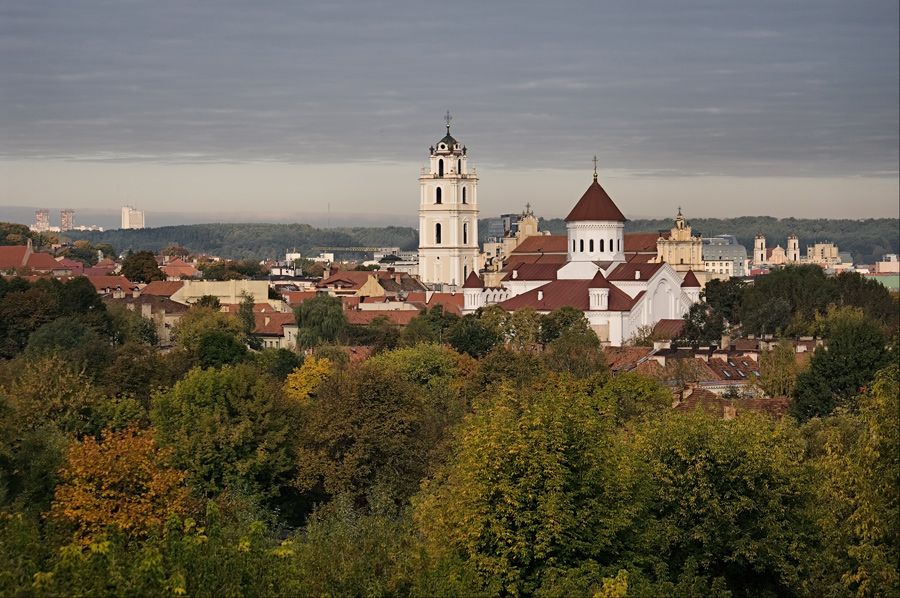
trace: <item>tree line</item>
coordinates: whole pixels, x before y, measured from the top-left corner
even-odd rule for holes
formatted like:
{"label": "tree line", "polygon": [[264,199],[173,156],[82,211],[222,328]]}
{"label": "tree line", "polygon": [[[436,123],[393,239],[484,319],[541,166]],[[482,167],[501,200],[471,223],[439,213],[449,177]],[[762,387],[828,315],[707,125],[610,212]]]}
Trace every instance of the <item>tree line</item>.
{"label": "tree line", "polygon": [[[0,367],[0,588],[4,595],[300,595],[631,596],[888,595],[897,593],[900,463],[898,364],[895,355],[833,412],[804,421],[742,414],[729,422],[700,411],[673,411],[670,391],[636,373],[612,376],[599,343],[579,311],[565,308],[547,315],[489,309],[461,318],[432,307],[400,331],[385,321],[350,330],[329,296],[301,303],[295,313],[304,352],[253,348],[252,298],[246,297],[238,314],[224,314],[207,300],[189,310],[175,331],[176,348],[164,354],[153,348],[154,336],[133,312],[117,312],[77,278],[66,282],[13,280],[0,282],[0,312],[6,353]],[[364,341],[372,355],[352,360],[341,344]]]}

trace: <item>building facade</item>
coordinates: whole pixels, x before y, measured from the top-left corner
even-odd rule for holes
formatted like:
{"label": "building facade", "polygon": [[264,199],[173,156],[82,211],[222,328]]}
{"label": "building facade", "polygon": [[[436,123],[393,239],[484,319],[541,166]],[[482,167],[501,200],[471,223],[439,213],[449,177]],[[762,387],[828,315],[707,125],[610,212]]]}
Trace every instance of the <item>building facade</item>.
{"label": "building facade", "polygon": [[424,283],[453,289],[461,286],[469,274],[478,271],[479,257],[478,234],[477,179],[474,168],[468,169],[466,148],[451,136],[448,113],[446,135],[430,149],[428,173],[424,167],[420,179],[419,232],[419,277]]}
{"label": "building facade", "polygon": [[144,211],[138,210],[131,206],[125,206],[122,208],[121,229],[143,229],[145,225]]}

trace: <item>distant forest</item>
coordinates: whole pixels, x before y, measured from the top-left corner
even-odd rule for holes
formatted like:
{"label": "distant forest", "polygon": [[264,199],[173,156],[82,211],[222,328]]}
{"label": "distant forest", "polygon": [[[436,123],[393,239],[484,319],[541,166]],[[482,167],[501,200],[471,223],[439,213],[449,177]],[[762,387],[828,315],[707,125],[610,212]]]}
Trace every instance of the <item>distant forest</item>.
{"label": "distant forest", "polygon": [[[101,232],[71,231],[67,234],[70,240],[86,239],[93,244],[109,243],[119,252],[144,249],[158,252],[172,245],[180,245],[197,254],[210,254],[232,259],[268,259],[283,258],[286,251],[297,251],[306,256],[316,253],[316,247],[399,247],[403,250],[414,250],[418,245],[418,231],[410,227],[390,227],[316,228],[306,224],[212,223],[131,230],[113,230]],[[845,220],[778,218],[761,216],[726,219],[701,218],[689,220],[694,232],[707,236],[731,234],[752,253],[754,236],[761,231],[766,237],[768,247],[786,246],[787,237],[793,232],[799,236],[801,252],[805,256],[806,246],[818,242],[834,242],[841,251],[851,251],[855,263],[872,264],[887,253],[900,253],[900,219]],[[641,219],[626,222],[626,232],[655,232],[671,229],[674,221]],[[565,234],[565,222],[561,219],[542,220],[539,228],[555,234]],[[481,219],[479,229],[479,242],[485,242],[488,219]],[[361,253],[335,251],[339,259],[362,257]]]}

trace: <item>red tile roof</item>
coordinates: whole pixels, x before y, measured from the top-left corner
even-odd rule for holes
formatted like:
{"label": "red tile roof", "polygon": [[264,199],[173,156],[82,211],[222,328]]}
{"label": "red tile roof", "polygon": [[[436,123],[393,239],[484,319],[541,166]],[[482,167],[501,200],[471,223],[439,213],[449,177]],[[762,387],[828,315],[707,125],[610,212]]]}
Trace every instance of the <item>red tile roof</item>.
{"label": "red tile roof", "polygon": [[[660,235],[656,233],[626,233],[624,236],[624,251],[627,253],[632,252],[636,252],[657,254],[657,242]],[[670,233],[666,233],[663,237],[668,237]]]}
{"label": "red tile roof", "polygon": [[500,307],[508,311],[514,311],[523,307],[530,306],[539,311],[552,311],[560,307],[570,306],[585,312],[589,309],[589,298],[588,291],[591,280],[555,280],[540,287],[521,294],[499,303]]}
{"label": "red tile roof", "polygon": [[628,371],[635,368],[638,361],[647,356],[653,349],[652,347],[639,347],[626,346],[622,347],[607,347],[603,349],[611,369],[614,372],[622,370]]}
{"label": "red tile roof", "polygon": [[476,288],[480,289],[485,287],[483,282],[473,270],[469,275],[464,284],[462,288]]}
{"label": "red tile roof", "polygon": [[515,266],[508,266],[503,269],[507,272],[502,281],[520,280],[534,280],[538,281],[545,280],[555,280],[557,272],[564,264],[558,263],[548,263],[544,264],[518,264]]}
{"label": "red tile roof", "polygon": [[[662,263],[623,263],[616,267],[606,278],[610,281],[625,281],[634,280],[647,281],[662,267]],[[638,278],[634,275],[639,271],[640,277]]]}
{"label": "red tile roof", "polygon": [[183,287],[184,283],[183,281],[151,281],[142,291],[142,293],[146,294],[170,297],[177,292]]}
{"label": "red tile roof", "polygon": [[565,219],[566,222],[583,221],[614,221],[623,222],[627,220],[606,192],[599,184],[595,178],[589,187],[570,213]]}
{"label": "red tile roof", "polygon": [[511,252],[511,256],[529,253],[539,253],[537,254],[556,253],[567,254],[568,239],[567,235],[537,235],[525,239]]}
{"label": "red tile roof", "polygon": [[123,276],[85,276],[95,287],[99,292],[104,291],[107,287],[114,291],[117,287],[123,290],[131,290],[139,285],[131,282]]}
{"label": "red tile roof", "polygon": [[37,252],[30,255],[25,266],[36,271],[68,270],[68,268],[57,261],[49,254],[40,252]]}
{"label": "red tile roof", "polygon": [[288,304],[293,305],[298,304],[307,299],[313,298],[317,295],[317,291],[285,291],[280,293]]}
{"label": "red tile roof", "polygon": [[700,288],[701,286],[693,270],[689,270],[685,276],[683,281],[681,285],[682,288]]}
{"label": "red tile roof", "polygon": [[284,336],[283,326],[297,324],[293,313],[272,313],[255,313],[255,326],[254,333],[266,336]]}
{"label": "red tile roof", "polygon": [[685,320],[681,319],[661,319],[655,324],[653,331],[653,335],[658,338],[673,339],[677,337],[685,325]]}
{"label": "red tile roof", "polygon": [[28,247],[24,245],[19,246],[0,246],[0,269],[6,269],[23,267],[25,264]]}

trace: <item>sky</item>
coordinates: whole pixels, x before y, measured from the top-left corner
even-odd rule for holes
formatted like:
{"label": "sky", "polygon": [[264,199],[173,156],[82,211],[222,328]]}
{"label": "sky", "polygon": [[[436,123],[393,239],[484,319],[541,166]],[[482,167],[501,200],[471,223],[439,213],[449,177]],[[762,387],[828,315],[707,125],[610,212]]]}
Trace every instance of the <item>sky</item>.
{"label": "sky", "polygon": [[420,175],[431,146],[445,134],[444,114],[451,112],[451,134],[464,145],[479,177],[478,204],[482,217],[522,211],[528,203],[539,217],[564,217],[591,182],[595,154],[601,183],[628,218],[673,218],[680,206],[687,217],[773,216],[847,218],[898,217],[900,145],[900,3],[894,1],[578,1],[530,2],[503,0],[445,3],[396,1],[286,2],[205,1],[175,2],[0,0],[0,220],[39,207],[49,208],[54,225],[62,208],[75,208],[77,225],[107,217],[115,222],[123,204],[145,210],[148,226],[191,221],[248,220],[416,224]]}

